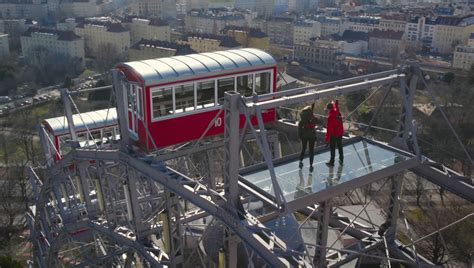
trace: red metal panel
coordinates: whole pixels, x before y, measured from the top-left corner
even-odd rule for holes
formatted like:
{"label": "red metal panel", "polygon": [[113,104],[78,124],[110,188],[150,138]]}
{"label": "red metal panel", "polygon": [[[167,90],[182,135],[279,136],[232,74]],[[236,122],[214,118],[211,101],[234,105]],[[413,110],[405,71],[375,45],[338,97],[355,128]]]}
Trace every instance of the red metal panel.
{"label": "red metal panel", "polygon": [[[149,128],[152,137],[158,147],[164,147],[180,143],[196,140],[200,138],[205,131],[209,124],[215,117],[219,110],[211,111],[188,115],[150,123]],[[214,122],[207,132],[205,137],[221,134],[224,132],[224,111],[219,116]],[[262,115],[265,123],[274,122],[276,114],[274,110],[269,111],[265,111]],[[244,115],[241,115],[240,122],[240,128],[244,126],[245,119]],[[255,117],[251,120],[253,125],[258,124]],[[147,149],[152,150],[153,146],[150,141]]]}
{"label": "red metal panel", "polygon": [[59,143],[59,139],[58,137],[60,136],[54,136],[54,141],[53,139],[54,145],[55,149],[56,147],[56,152],[53,147],[52,150],[53,148],[52,153],[53,156],[54,154],[54,161],[56,162],[60,160],[61,159]]}
{"label": "red metal panel", "polygon": [[[151,99],[150,94],[151,88],[167,85],[182,83],[183,81],[177,82],[150,86],[145,88],[144,101],[145,118],[149,129],[150,135],[155,142],[156,146],[160,148],[189,141],[197,140],[204,132],[219,110],[215,110],[204,112],[198,112],[194,111],[190,113],[185,113],[181,116],[174,117],[158,121],[152,122],[150,109],[151,105]],[[221,134],[224,132],[224,125],[223,123],[224,115],[223,111],[208,131],[205,137]],[[152,142],[149,140],[143,125],[139,123],[139,134],[140,139],[138,142],[140,147],[149,151],[154,150]],[[273,122],[277,119],[275,110],[264,111],[262,116],[265,123]],[[271,68],[261,68],[253,70],[253,72],[259,72],[269,70],[273,73],[273,90],[276,90],[277,73],[276,75],[276,66]],[[249,71],[239,72],[230,74],[209,76],[209,77],[198,79],[211,79],[223,76],[230,76],[242,73],[248,73]],[[240,125],[242,129],[245,117],[241,114]],[[252,118],[252,124],[257,125],[256,118]],[[194,80],[185,80],[189,82]]]}

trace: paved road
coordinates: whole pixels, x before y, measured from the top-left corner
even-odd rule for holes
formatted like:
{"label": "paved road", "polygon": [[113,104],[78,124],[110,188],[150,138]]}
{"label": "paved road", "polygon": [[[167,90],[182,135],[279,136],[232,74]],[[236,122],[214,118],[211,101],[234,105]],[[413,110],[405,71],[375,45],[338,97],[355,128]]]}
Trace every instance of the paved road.
{"label": "paved road", "polygon": [[[43,103],[51,99],[56,99],[60,97],[60,93],[59,89],[63,86],[61,85],[55,85],[46,87],[37,89],[37,94],[32,97],[24,97],[20,99],[13,100],[7,103],[0,104],[0,115],[13,112],[19,110],[29,107],[33,105]],[[75,84],[74,89],[84,89],[89,88],[94,85],[97,81],[97,79],[100,79],[103,74],[93,74],[86,78],[76,78],[72,79],[74,84]],[[41,96],[46,96],[49,98],[46,100],[39,100],[33,101],[33,99]]]}
{"label": "paved road", "polygon": [[[20,99],[14,100],[10,102],[1,104],[0,107],[0,115],[4,114],[8,114],[29,107],[46,102],[52,99],[56,99],[59,98],[60,94],[59,90],[60,89],[57,88],[53,89],[49,89],[45,90],[45,89],[38,90],[38,94],[32,97],[25,97]],[[47,98],[48,99],[37,100],[33,100],[33,98],[37,98],[41,96],[46,96]]]}

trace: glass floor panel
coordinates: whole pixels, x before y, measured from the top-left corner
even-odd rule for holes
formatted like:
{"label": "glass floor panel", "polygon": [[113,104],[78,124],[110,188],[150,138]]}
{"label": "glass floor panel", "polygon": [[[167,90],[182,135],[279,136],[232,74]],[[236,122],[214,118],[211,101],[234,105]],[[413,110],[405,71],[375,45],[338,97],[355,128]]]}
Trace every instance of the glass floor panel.
{"label": "glass floor panel", "polygon": [[[275,173],[280,187],[287,202],[291,201],[306,195],[318,192],[323,190],[390,166],[409,159],[412,157],[400,153],[395,150],[364,140],[357,140],[343,145],[344,157],[344,162],[342,166],[338,160],[338,153],[336,149],[336,159],[334,167],[328,167],[325,163],[329,161],[330,157],[330,153],[328,149],[314,155],[314,170],[311,174],[309,171],[309,158],[307,155],[303,160],[304,167],[299,170],[299,156],[287,162],[275,164]],[[242,174],[241,175],[244,179],[270,194],[274,196],[274,191],[268,169],[260,170]]]}

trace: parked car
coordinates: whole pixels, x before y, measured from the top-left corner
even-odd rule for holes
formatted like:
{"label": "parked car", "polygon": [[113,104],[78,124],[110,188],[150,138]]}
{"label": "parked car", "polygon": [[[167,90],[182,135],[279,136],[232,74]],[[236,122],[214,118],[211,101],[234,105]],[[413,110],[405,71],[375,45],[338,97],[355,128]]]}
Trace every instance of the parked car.
{"label": "parked car", "polygon": [[14,100],[18,100],[23,98],[26,96],[19,94],[21,95],[17,95],[13,97]]}
{"label": "parked car", "polygon": [[6,103],[11,101],[12,99],[8,96],[0,96],[0,103]]}

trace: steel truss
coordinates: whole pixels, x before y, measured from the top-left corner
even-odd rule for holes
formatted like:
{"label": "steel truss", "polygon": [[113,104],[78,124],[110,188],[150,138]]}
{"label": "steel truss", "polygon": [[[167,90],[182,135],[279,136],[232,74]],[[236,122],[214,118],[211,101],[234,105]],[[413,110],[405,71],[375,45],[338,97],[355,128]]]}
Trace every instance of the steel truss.
{"label": "steel truss", "polygon": [[[408,74],[410,86],[406,85],[407,74],[400,70],[384,72],[270,94],[258,101],[260,97],[243,98],[236,92],[226,92],[223,109],[225,114],[224,141],[200,144],[192,148],[157,155],[140,152],[132,146],[133,140],[128,136],[126,109],[127,97],[121,86],[121,74],[114,71],[114,80],[122,138],[118,146],[76,148],[55,164],[50,161],[46,177],[41,181],[31,166],[28,171],[34,195],[35,207],[27,216],[34,248],[34,261],[38,267],[53,267],[65,264],[80,267],[109,265],[107,266],[183,267],[193,255],[188,248],[199,255],[203,266],[211,266],[215,263],[229,267],[245,266],[290,267],[338,267],[364,256],[387,263],[400,262],[412,266],[430,266],[429,262],[406,247],[401,247],[396,237],[403,171],[410,170],[473,203],[474,189],[466,177],[433,162],[421,155],[416,140],[416,133],[411,111],[418,72],[412,70]],[[262,111],[287,105],[390,85],[398,83],[402,100],[402,106],[399,129],[390,145],[374,142],[410,156],[407,160],[340,185],[287,202],[276,179],[274,165],[295,157],[291,155],[282,157],[277,135],[266,129],[261,116]],[[335,212],[334,198],[347,195],[364,187],[382,182],[391,184],[390,199],[385,223],[377,228],[370,228],[358,222],[368,203],[352,220]],[[304,251],[296,251],[286,245],[291,242],[280,238],[263,224],[270,220],[296,214],[318,222],[314,243],[314,254],[310,254],[307,243]],[[197,152],[206,154],[209,171],[201,178],[180,172],[165,163]],[[238,174],[264,166],[269,169],[274,195],[270,195],[258,187],[246,181]],[[240,170],[242,145],[249,137],[255,140],[265,161],[261,164]],[[214,252],[203,247],[202,237],[209,226],[209,217],[224,227],[220,248]],[[331,228],[341,231],[339,236],[348,235],[359,241],[356,248],[338,249],[328,244],[328,232]],[[214,166],[216,150],[224,150],[223,179],[219,180]],[[389,93],[390,87],[376,110],[377,115]],[[41,143],[48,147],[48,140],[40,130]],[[262,207],[254,211],[245,207],[257,203]],[[245,119],[243,131],[239,129],[241,113]],[[68,119],[72,118],[71,108],[65,108]],[[217,262],[211,261],[213,253],[218,254]],[[63,92],[63,98],[68,107],[67,92]],[[252,118],[256,118],[256,127],[249,123]],[[327,149],[317,148],[316,153]]]}

